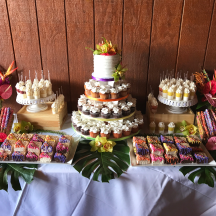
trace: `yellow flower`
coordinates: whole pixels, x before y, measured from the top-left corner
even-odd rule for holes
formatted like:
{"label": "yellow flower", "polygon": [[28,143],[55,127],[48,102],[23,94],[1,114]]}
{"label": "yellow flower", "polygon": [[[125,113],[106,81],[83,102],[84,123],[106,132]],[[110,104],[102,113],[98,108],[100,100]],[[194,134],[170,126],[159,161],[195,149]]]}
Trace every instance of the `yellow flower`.
{"label": "yellow flower", "polygon": [[91,147],[91,151],[106,152],[112,152],[113,150],[113,146],[117,145],[116,144],[115,142],[111,141],[107,141],[106,137],[100,137],[98,136],[94,139],[96,140],[94,140],[89,143]]}
{"label": "yellow flower", "polygon": [[13,130],[15,133],[19,133],[21,129],[21,123],[14,123],[14,126]]}
{"label": "yellow flower", "polygon": [[191,124],[191,125],[186,126],[186,131],[187,129],[190,135],[195,135],[197,131],[197,127]]}

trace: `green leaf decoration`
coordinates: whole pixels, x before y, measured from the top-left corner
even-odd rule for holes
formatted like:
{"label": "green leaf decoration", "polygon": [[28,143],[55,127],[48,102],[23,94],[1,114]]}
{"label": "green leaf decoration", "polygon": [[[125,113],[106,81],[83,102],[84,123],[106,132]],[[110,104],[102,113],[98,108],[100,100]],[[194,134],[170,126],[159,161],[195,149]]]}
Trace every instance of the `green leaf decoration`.
{"label": "green leaf decoration", "polygon": [[102,153],[96,152],[98,151],[92,152],[90,151],[91,147],[89,144],[90,140],[81,140],[78,145],[76,153],[73,160],[74,167],[78,172],[82,173],[83,176],[89,179],[92,174],[93,176],[92,180],[93,179],[94,181],[98,181],[99,175],[101,176],[101,181],[104,182],[109,182],[110,180],[115,178],[113,174],[117,174],[118,177],[128,169],[130,163],[129,150],[130,150],[125,141],[117,141],[115,146],[113,148],[113,152],[100,152]]}
{"label": "green leaf decoration", "polygon": [[207,101],[203,102],[199,102],[197,105],[196,109],[200,109],[201,107],[209,105],[209,102]]}
{"label": "green leaf decoration", "polygon": [[21,190],[20,182],[19,181],[19,177],[22,177],[26,183],[30,184],[32,182],[35,171],[37,169],[38,165],[36,164],[11,164],[3,163],[5,164],[0,164],[0,190],[2,190],[2,189],[6,191],[8,190],[8,183],[7,176],[8,178],[8,173],[11,173],[11,183],[12,187],[15,191],[20,190]]}
{"label": "green leaf decoration", "polygon": [[198,180],[198,184],[206,184],[210,187],[214,187],[214,182],[216,179],[216,171],[214,167],[182,167],[178,170],[182,172],[184,176],[188,174],[189,174],[188,179],[195,183],[194,181],[196,176],[200,177],[199,178]]}

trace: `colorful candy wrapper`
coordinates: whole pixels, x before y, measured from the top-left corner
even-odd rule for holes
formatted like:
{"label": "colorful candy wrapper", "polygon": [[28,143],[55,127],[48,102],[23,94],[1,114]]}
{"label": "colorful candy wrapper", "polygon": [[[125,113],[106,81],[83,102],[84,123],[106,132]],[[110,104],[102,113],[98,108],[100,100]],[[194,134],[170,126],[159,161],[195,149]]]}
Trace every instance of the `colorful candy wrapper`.
{"label": "colorful candy wrapper", "polygon": [[212,110],[210,110],[210,112],[215,122],[216,122],[216,115],[214,111]]}
{"label": "colorful candy wrapper", "polygon": [[209,113],[207,109],[204,111],[204,113],[205,119],[207,124],[210,135],[210,136],[214,136],[214,132],[213,127]]}
{"label": "colorful candy wrapper", "polygon": [[205,119],[203,111],[199,112],[198,111],[198,115],[202,116],[201,117],[201,122],[205,131],[205,132],[207,136],[208,137],[209,137],[209,133],[208,129],[206,125]]}
{"label": "colorful candy wrapper", "polygon": [[196,118],[199,132],[201,139],[204,139],[205,133],[205,132],[202,126],[201,121],[200,115],[197,115]]}
{"label": "colorful candy wrapper", "polygon": [[212,110],[208,110],[210,118],[212,123],[214,134],[215,136],[216,132],[216,123],[213,115],[211,111]]}

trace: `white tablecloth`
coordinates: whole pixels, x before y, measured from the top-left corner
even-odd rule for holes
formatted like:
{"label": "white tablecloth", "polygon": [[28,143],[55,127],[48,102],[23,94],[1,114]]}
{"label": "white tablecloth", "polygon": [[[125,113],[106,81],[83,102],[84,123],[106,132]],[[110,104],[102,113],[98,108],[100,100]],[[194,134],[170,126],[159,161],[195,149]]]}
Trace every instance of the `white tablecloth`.
{"label": "white tablecloth", "polygon": [[[83,177],[70,165],[66,164],[49,164],[47,165],[42,165],[36,173],[34,180],[29,186],[21,179],[22,191],[14,192],[9,183],[9,188],[8,193],[4,191],[0,191],[0,216],[7,216],[13,215],[24,216],[44,216],[48,215],[53,216],[67,216],[71,215],[80,216],[117,216],[122,215],[126,216],[141,215],[145,215],[188,216],[195,215],[212,216],[216,215],[216,190],[204,185],[193,184],[178,171],[180,167],[130,167],[127,172],[120,177],[110,181],[110,183],[106,183],[96,182]],[[71,134],[73,133],[70,124],[70,119],[64,127],[64,131]]]}

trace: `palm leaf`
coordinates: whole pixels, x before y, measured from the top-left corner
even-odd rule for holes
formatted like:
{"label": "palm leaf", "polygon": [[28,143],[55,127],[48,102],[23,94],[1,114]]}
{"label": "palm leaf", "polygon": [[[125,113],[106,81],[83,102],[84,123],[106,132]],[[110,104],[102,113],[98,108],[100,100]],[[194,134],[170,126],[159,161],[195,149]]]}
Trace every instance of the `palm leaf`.
{"label": "palm leaf", "polygon": [[108,182],[112,179],[114,179],[114,174],[117,174],[118,177],[128,169],[130,162],[129,151],[129,147],[128,147],[126,142],[124,141],[117,141],[115,146],[113,148],[113,152],[100,152],[102,153],[96,152],[98,151],[92,152],[90,151],[91,147],[88,143],[92,140],[81,140],[79,144],[75,155],[73,161],[74,167],[78,172],[82,173],[83,177],[90,178],[93,173],[93,178],[91,178],[95,181],[98,181],[99,176],[101,176],[101,181],[104,182]]}
{"label": "palm leaf", "polygon": [[36,164],[10,164],[4,163],[6,164],[0,164],[0,190],[2,190],[2,189],[6,191],[8,190],[8,183],[7,176],[8,178],[8,173],[11,173],[11,184],[13,188],[15,191],[20,190],[21,190],[20,182],[19,181],[19,177],[22,177],[26,183],[27,182],[29,184],[32,182],[35,171],[38,165]]}

